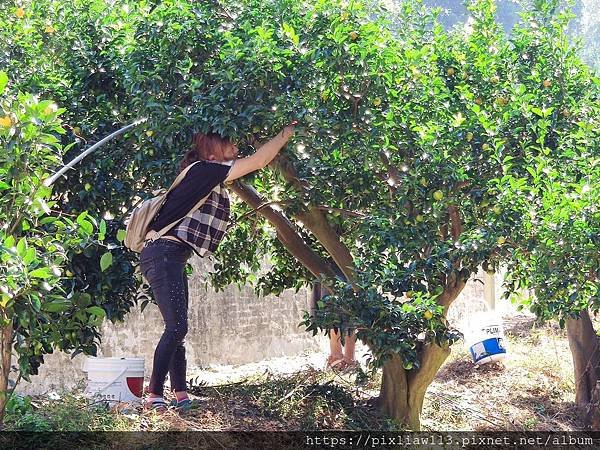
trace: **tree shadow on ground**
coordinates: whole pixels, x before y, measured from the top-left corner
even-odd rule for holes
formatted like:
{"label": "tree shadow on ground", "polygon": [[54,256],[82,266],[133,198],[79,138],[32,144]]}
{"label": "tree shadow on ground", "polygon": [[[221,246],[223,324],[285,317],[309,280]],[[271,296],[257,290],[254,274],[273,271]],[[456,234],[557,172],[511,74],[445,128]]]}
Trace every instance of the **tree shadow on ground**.
{"label": "tree shadow on ground", "polygon": [[436,380],[442,382],[454,381],[454,382],[467,385],[478,379],[480,375],[488,376],[499,375],[504,373],[506,369],[504,365],[500,363],[491,363],[482,365],[478,367],[469,359],[460,359],[448,363],[443,366],[436,376]]}
{"label": "tree shadow on ground", "polygon": [[577,406],[574,402],[563,401],[559,399],[554,399],[541,395],[537,392],[526,392],[511,400],[512,405],[531,414],[530,421],[531,427],[537,431],[550,431],[565,430],[565,425],[568,425],[571,431],[583,430],[585,427],[581,418],[583,417],[581,407]]}
{"label": "tree shadow on ground", "polygon": [[195,419],[200,420],[212,419],[216,428],[232,430],[293,430],[382,429],[385,425],[385,421],[374,406],[357,395],[358,387],[353,383],[350,375],[342,377],[311,369],[289,375],[274,375],[267,373],[237,382],[215,386],[191,385],[187,392],[198,398],[200,414]]}

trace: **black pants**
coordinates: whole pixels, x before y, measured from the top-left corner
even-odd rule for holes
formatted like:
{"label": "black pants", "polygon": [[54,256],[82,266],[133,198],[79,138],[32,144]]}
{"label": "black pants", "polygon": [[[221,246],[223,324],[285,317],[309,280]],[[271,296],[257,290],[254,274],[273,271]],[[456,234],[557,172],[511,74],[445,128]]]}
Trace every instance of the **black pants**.
{"label": "black pants", "polygon": [[142,273],[151,286],[157,304],[164,320],[165,327],[154,353],[153,367],[149,385],[149,392],[162,396],[167,373],[169,374],[171,389],[175,391],[186,391],[186,370],[187,366],[185,354],[184,339],[188,330],[188,286],[185,271],[185,265],[193,250],[184,244],[165,239],[159,239],[145,246],[140,256],[140,266]]}

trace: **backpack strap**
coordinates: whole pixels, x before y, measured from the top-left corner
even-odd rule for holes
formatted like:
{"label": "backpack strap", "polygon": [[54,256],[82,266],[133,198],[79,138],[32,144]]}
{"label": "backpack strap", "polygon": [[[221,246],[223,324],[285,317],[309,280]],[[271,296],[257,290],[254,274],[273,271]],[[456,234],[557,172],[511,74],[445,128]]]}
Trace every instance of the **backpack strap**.
{"label": "backpack strap", "polygon": [[201,199],[198,203],[194,205],[186,215],[179,219],[164,227],[160,231],[151,230],[147,233],[144,240],[148,240],[153,241],[161,237],[165,234],[171,229],[178,223],[188,216],[205,202],[212,193],[212,190],[208,195]]}
{"label": "backpack strap", "polygon": [[[209,194],[200,200],[190,209],[186,215],[179,219],[164,227],[158,231],[152,230],[148,231],[144,239],[144,242],[148,240],[153,241],[163,236],[170,230],[178,223],[188,216],[198,208],[206,201],[213,191],[212,190]],[[172,184],[167,191],[163,194],[166,202],[166,197],[168,193],[180,183],[184,178],[192,166],[196,164],[201,161],[196,161],[185,168],[176,178]]]}
{"label": "backpack strap", "polygon": [[181,182],[185,177],[189,171],[193,166],[202,161],[197,161],[189,165],[183,170],[180,172],[167,191],[165,192],[165,196]]}

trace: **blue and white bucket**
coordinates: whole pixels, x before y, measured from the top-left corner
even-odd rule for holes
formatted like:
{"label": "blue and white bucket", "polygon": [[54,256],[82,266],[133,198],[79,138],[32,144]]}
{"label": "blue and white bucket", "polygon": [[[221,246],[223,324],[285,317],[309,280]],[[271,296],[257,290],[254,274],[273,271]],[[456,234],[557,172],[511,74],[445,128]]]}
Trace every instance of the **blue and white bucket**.
{"label": "blue and white bucket", "polygon": [[466,344],[470,351],[474,363],[478,365],[502,361],[506,358],[507,354],[505,344],[505,339],[502,320],[500,316],[493,312],[481,312],[475,314],[471,321],[472,325],[466,336]]}

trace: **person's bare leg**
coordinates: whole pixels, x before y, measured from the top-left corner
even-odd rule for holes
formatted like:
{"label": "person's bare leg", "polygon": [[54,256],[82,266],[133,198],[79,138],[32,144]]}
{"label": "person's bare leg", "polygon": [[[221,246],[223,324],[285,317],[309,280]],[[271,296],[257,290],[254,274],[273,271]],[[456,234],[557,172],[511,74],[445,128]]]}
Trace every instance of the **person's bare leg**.
{"label": "person's bare leg", "polygon": [[189,398],[187,391],[175,391],[175,394],[177,402],[180,402],[188,398]]}
{"label": "person's bare leg", "polygon": [[330,354],[327,361],[327,366],[330,367],[335,363],[344,359],[344,355],[343,350],[341,343],[340,335],[334,330],[330,330],[329,332]]}
{"label": "person's bare leg", "polygon": [[348,364],[353,364],[356,362],[355,358],[355,354],[356,334],[353,332],[352,334],[345,336],[344,353],[344,361]]}

